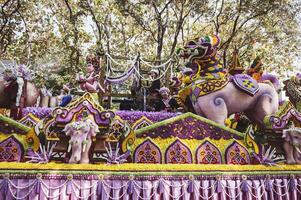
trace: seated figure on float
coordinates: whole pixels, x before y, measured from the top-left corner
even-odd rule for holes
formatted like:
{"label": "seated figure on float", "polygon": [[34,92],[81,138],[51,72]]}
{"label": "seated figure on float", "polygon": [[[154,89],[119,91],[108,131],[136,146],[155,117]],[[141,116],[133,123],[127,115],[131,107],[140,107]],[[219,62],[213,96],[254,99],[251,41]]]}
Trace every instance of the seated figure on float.
{"label": "seated figure on float", "polygon": [[194,112],[218,123],[224,125],[227,117],[232,114],[243,112],[251,119],[262,125],[264,124],[264,118],[276,113],[278,109],[278,95],[273,85],[269,83],[259,83],[253,78],[246,74],[236,74],[230,77],[223,67],[220,57],[217,53],[218,47],[220,43],[220,38],[216,35],[212,37],[203,37],[190,41],[181,49],[177,51],[178,55],[183,58],[188,60],[187,67],[193,70],[192,74],[190,75],[191,83],[179,91],[179,98],[181,105],[184,105],[188,98],[191,102]]}
{"label": "seated figure on float", "polygon": [[154,69],[150,71],[150,75],[151,79],[152,80],[151,85],[148,89],[149,90],[149,94],[152,96],[158,96],[159,94],[159,90],[161,86],[161,83],[159,77],[160,73],[159,70],[155,69]]}
{"label": "seated figure on float", "polygon": [[98,92],[100,91],[104,93],[105,91],[98,81],[99,74],[98,76],[95,72],[95,70],[92,64],[88,64],[87,67],[88,76],[85,76],[83,72],[78,73],[76,79],[79,84],[80,84],[80,88],[82,91],[91,92]]}
{"label": "seated figure on float", "polygon": [[163,111],[172,112],[176,111],[177,108],[179,108],[179,106],[176,100],[171,96],[170,91],[167,87],[161,87],[159,91],[161,99],[156,103],[155,107],[155,111]]}
{"label": "seated figure on float", "polygon": [[62,87],[61,92],[59,96],[58,97],[58,106],[63,107],[67,106],[69,102],[70,103],[72,99],[72,97],[70,93],[71,89],[66,85],[63,85],[63,89]]}

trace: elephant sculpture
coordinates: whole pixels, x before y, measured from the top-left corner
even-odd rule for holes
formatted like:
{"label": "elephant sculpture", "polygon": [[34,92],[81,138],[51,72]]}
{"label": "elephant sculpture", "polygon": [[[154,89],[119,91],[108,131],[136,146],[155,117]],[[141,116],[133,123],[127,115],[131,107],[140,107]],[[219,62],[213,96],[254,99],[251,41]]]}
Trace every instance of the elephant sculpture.
{"label": "elephant sculpture", "polygon": [[291,129],[287,129],[283,130],[283,136],[282,136],[284,139],[283,148],[285,152],[286,158],[286,162],[289,164],[301,164],[301,149],[300,151],[301,143],[301,128],[289,128]]}
{"label": "elephant sculpture", "polygon": [[[6,81],[1,81],[0,79],[0,107],[3,108],[11,108],[13,104],[14,105],[15,105],[17,96],[18,88],[18,86],[16,82],[13,82],[9,85],[6,84]],[[32,83],[31,82],[27,82],[26,84],[26,88],[25,103],[24,101],[25,107],[31,107],[35,105],[40,94],[40,92],[38,88]]]}
{"label": "elephant sculpture", "polygon": [[265,117],[276,113],[278,109],[278,95],[272,83],[268,81],[265,83],[259,83],[247,74],[239,74],[232,76],[227,73],[220,61],[220,57],[217,52],[220,42],[220,38],[217,36],[209,37],[204,37],[189,41],[185,47],[177,51],[178,55],[183,58],[188,60],[185,67],[192,69],[190,84],[179,91],[179,98],[182,103],[182,105],[187,104],[187,99],[189,99],[195,113],[205,117],[218,123],[224,125],[226,119],[230,114],[243,112],[253,121],[255,121],[259,124],[264,125],[263,121]]}
{"label": "elephant sculpture", "polygon": [[[26,107],[35,105],[40,94],[40,92],[33,83],[29,82],[33,79],[33,74],[31,70],[27,66],[23,65],[18,65],[14,62],[5,64],[2,62],[0,62],[1,66],[0,75],[0,108],[11,108],[15,105],[18,106],[22,104]],[[26,100],[22,103],[22,96]]]}
{"label": "elephant sculpture", "polygon": [[72,152],[71,156],[69,160],[69,163],[89,163],[89,153],[92,142],[93,136],[94,138],[99,131],[98,125],[92,120],[88,118],[79,121],[73,122],[70,123],[65,126],[64,131],[67,136],[70,136],[68,151],[72,150]]}

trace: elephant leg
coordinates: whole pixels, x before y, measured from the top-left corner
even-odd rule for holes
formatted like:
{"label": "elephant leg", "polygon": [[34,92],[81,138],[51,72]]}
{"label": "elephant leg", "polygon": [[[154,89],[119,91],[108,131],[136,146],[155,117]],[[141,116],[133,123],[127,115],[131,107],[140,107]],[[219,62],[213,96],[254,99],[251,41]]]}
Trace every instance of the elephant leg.
{"label": "elephant leg", "polygon": [[296,163],[295,158],[294,160],[293,150],[294,152],[294,147],[290,144],[288,142],[284,142],[284,143],[283,147],[285,151],[286,159],[287,164],[292,164]]}
{"label": "elephant leg", "polygon": [[205,101],[201,98],[198,99],[198,102],[197,102],[201,111],[204,115],[207,118],[219,124],[224,125],[225,125],[225,121],[228,115],[227,106],[223,98],[219,97],[217,97],[206,101],[205,99]]}

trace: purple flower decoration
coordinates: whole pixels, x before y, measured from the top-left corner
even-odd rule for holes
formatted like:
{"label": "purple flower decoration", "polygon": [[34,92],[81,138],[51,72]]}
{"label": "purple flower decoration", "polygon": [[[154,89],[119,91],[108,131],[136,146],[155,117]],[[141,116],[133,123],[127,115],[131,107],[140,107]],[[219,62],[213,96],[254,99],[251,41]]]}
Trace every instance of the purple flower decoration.
{"label": "purple flower decoration", "polygon": [[50,117],[52,112],[53,108],[39,107],[27,107],[23,109],[23,116],[25,116],[29,114],[30,113],[34,115],[40,119],[47,118],[45,117]]}
{"label": "purple flower decoration", "polygon": [[[115,111],[116,115],[120,116],[122,119],[127,121],[131,124],[135,123],[138,120],[142,117],[144,116],[151,120],[151,121],[156,122],[162,121],[176,116],[180,114],[178,113],[164,112],[154,112],[134,111]],[[30,113],[34,114],[37,117],[41,119],[48,117],[50,117],[52,112],[53,108],[38,107],[28,107],[23,109],[23,115],[25,116],[29,114]]]}
{"label": "purple flower decoration", "polygon": [[110,142],[109,144],[109,149],[107,146],[105,147],[106,151],[107,152],[101,155],[100,154],[100,159],[101,158],[107,161],[107,164],[121,164],[127,161],[128,156],[130,155],[130,151],[127,151],[126,153],[119,155],[120,147],[119,149],[119,144],[118,142],[115,150],[112,149]]}
{"label": "purple flower decoration", "polygon": [[116,115],[120,116],[123,120],[126,120],[132,124],[144,116],[151,120],[151,121],[156,122],[162,121],[176,116],[180,114],[179,113],[163,112],[153,112],[135,111],[115,111]]}
{"label": "purple flower decoration", "polygon": [[265,146],[262,146],[261,151],[257,154],[253,152],[252,153],[253,157],[261,164],[270,166],[274,166],[278,164],[275,163],[280,161],[276,161],[276,152],[275,148],[272,149],[271,145],[266,151],[264,147]]}
{"label": "purple flower decoration", "polygon": [[22,64],[20,64],[18,68],[18,73],[26,80],[32,80],[34,75],[33,74],[33,73],[26,65]]}

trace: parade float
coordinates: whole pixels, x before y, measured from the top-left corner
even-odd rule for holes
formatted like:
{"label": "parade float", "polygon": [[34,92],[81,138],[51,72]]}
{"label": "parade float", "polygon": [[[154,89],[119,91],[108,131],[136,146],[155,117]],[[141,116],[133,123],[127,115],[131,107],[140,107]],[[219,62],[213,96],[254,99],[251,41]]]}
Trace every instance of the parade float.
{"label": "parade float", "polygon": [[[279,104],[277,92],[277,81],[257,70],[258,60],[247,70],[242,70],[241,66],[236,67],[238,57],[234,57],[230,75],[221,62],[217,51],[220,40],[218,36],[206,37],[191,40],[182,48],[178,50],[178,57],[187,60],[186,68],[180,76],[172,78],[172,85],[182,112],[171,113],[163,112],[121,111],[106,109],[100,104],[98,91],[102,90],[102,86],[95,82],[94,70],[90,65],[87,78],[81,73],[78,78],[83,93],[74,98],[65,105],[52,108],[26,107],[26,90],[16,92],[19,104],[5,104],[8,108],[22,110],[23,117],[15,120],[4,115],[0,115],[0,199],[157,199],[301,199],[301,153],[300,149],[301,125],[301,116],[297,91],[301,91],[299,74],[287,82],[286,87],[290,101]],[[112,84],[121,82],[134,74],[139,75],[138,59],[143,62],[138,56],[123,75],[116,77],[106,76],[105,81]],[[11,81],[10,87],[21,82],[22,89],[28,87],[29,83],[22,73],[18,77],[26,81]]]}

